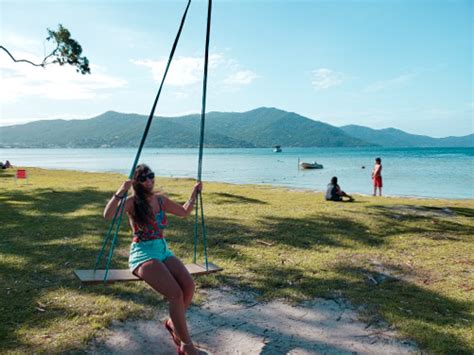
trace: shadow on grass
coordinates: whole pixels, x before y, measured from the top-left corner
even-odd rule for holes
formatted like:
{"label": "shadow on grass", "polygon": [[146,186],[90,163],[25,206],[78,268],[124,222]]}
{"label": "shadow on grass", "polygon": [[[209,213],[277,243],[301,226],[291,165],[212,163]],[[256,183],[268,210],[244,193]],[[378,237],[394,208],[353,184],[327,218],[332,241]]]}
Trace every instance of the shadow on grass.
{"label": "shadow on grass", "polygon": [[[0,297],[0,341],[3,349],[14,349],[20,346],[28,346],[25,339],[21,338],[16,331],[20,326],[40,327],[47,321],[76,316],[69,310],[53,310],[46,312],[39,311],[37,302],[44,294],[63,289],[78,290],[78,283],[71,272],[75,267],[92,267],[103,235],[97,235],[98,231],[105,234],[107,226],[100,213],[110,194],[91,189],[83,189],[75,191],[63,191],[51,189],[41,189],[33,191],[12,190],[1,192],[2,201],[0,205],[0,223],[2,227],[2,237],[0,241],[0,252],[2,256],[0,271],[2,277],[0,281],[2,297]],[[78,215],[73,214],[81,209]]]}
{"label": "shadow on grass", "polygon": [[473,213],[474,209],[453,207],[439,208],[428,206],[417,206],[403,205],[390,207],[377,205],[368,207],[369,210],[368,215],[372,215],[376,220],[384,222],[388,227],[384,231],[378,232],[378,237],[387,237],[399,234],[416,233],[423,237],[438,240],[443,239],[455,241],[467,240],[472,235],[473,231],[472,227],[454,218],[456,213],[468,217]]}
{"label": "shadow on grass", "polygon": [[473,218],[474,216],[474,209],[470,208],[458,207],[447,207],[451,210],[457,215],[463,216],[465,217],[469,217]]}
{"label": "shadow on grass", "polygon": [[378,205],[372,205],[371,208],[383,214],[394,216],[397,215],[400,217],[408,219],[414,219],[444,217],[453,217],[457,216],[474,217],[474,209],[470,208],[453,206],[440,207],[417,205],[418,206],[408,205],[394,205],[390,206]]}
{"label": "shadow on grass", "polygon": [[[0,262],[0,284],[2,295],[0,299],[0,341],[3,350],[11,350],[19,347],[28,348],[27,340],[16,332],[18,327],[24,325],[40,328],[46,322],[81,316],[78,312],[58,307],[46,312],[37,311],[38,301],[45,293],[71,290],[87,295],[107,296],[144,305],[161,305],[160,299],[151,291],[139,292],[134,288],[123,284],[118,285],[86,287],[78,290],[79,284],[72,274],[73,269],[92,267],[109,224],[102,219],[101,212],[111,193],[87,188],[74,191],[66,191],[51,189],[39,189],[32,192],[15,190],[1,192],[0,221],[2,228],[0,251],[5,261]],[[209,240],[208,245],[211,255],[223,260],[235,260],[256,277],[256,283],[230,276],[217,276],[221,281],[236,285],[251,287],[262,293],[274,290],[276,295],[284,297],[286,292],[291,293],[296,288],[303,297],[330,296],[336,291],[342,292],[355,302],[361,304],[366,303],[382,314],[424,328],[424,336],[414,339],[424,346],[441,343],[440,349],[470,350],[471,346],[448,331],[439,332],[445,326],[456,328],[464,324],[459,319],[474,320],[468,314],[470,305],[447,298],[404,281],[382,283],[376,287],[366,283],[366,275],[370,270],[342,265],[331,274],[331,278],[322,278],[297,268],[285,265],[265,265],[251,256],[240,253],[239,248],[255,244],[257,238],[273,241],[278,246],[286,246],[317,251],[320,245],[351,249],[354,243],[377,246],[384,243],[384,237],[396,232],[388,230],[378,235],[371,235],[363,224],[336,216],[315,215],[310,218],[272,217],[260,220],[257,226],[247,226],[238,218],[207,218]],[[171,218],[172,226],[168,234],[175,248],[192,252],[192,220]],[[126,256],[131,233],[124,220],[120,236],[121,242],[116,253]],[[126,258],[114,258],[112,268],[126,268]],[[233,195],[237,203],[248,203],[246,197]],[[416,310],[409,312],[405,311],[405,303],[416,305]],[[464,231],[463,227],[454,224],[442,227],[457,228]],[[404,226],[396,226],[399,232]],[[261,204],[259,200],[250,203]]]}
{"label": "shadow on grass", "polygon": [[[211,253],[219,258],[231,259],[244,257],[238,251],[236,247],[257,246],[262,247],[259,243],[263,240],[271,245],[277,245],[300,249],[317,251],[325,246],[329,246],[347,249],[351,249],[359,245],[377,246],[383,243],[383,238],[373,236],[369,233],[364,225],[341,217],[331,217],[319,215],[314,215],[309,218],[267,217],[258,221],[256,226],[248,226],[238,218],[206,218],[206,228],[208,239],[207,244]],[[190,227],[190,222],[182,219],[171,216],[170,223],[172,227],[167,232],[167,239],[172,243],[174,247],[178,246],[182,250],[191,250],[193,243],[193,231]],[[200,238],[199,248],[203,242]]]}
{"label": "shadow on grass", "polygon": [[210,202],[220,205],[218,204],[268,204],[267,202],[257,199],[246,197],[241,195],[226,193],[207,193],[205,197],[209,199]]}
{"label": "shadow on grass", "polygon": [[0,169],[0,178],[11,179],[13,182],[13,180],[15,176],[16,169]]}
{"label": "shadow on grass", "polygon": [[[40,329],[45,321],[51,322],[56,319],[76,317],[75,311],[58,309],[46,312],[38,311],[38,302],[44,294],[63,289],[86,294],[107,295],[120,299],[146,305],[157,305],[161,300],[151,292],[140,292],[124,285],[86,287],[78,291],[78,282],[73,275],[73,269],[92,268],[109,225],[101,216],[102,209],[111,193],[88,188],[73,191],[47,188],[31,191],[13,190],[1,192],[0,221],[2,228],[2,238],[0,242],[0,251],[5,262],[0,263],[1,287],[5,295],[0,302],[1,341],[3,349],[13,349],[19,346],[28,347],[27,339],[23,338],[16,330],[21,325]],[[319,237],[308,236],[300,229],[304,224],[303,220],[285,218],[262,221],[263,230],[243,225],[239,218],[207,218],[210,254],[222,260],[234,260],[239,263],[250,262],[250,258],[240,253],[236,246],[244,247],[255,242],[256,237],[270,239],[296,247],[304,248],[321,243],[328,245],[339,245],[340,241],[331,239],[330,228],[312,220],[308,226]],[[168,231],[174,247],[186,255],[191,255],[193,242],[192,219],[171,218],[172,228]],[[130,237],[130,232],[124,219],[119,237],[120,241],[111,268],[127,268],[127,259],[116,255],[127,256]],[[251,200],[240,196],[234,197],[241,202]],[[294,239],[301,239],[299,245]],[[288,234],[292,229],[297,232]]]}

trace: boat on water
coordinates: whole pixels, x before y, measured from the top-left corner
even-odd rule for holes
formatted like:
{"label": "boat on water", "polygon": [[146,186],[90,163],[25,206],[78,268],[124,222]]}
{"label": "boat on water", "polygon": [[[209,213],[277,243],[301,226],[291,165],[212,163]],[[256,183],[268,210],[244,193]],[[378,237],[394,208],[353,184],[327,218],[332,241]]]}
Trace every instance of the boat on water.
{"label": "boat on water", "polygon": [[323,165],[318,163],[314,161],[310,163],[304,162],[300,161],[302,162],[299,162],[299,167],[302,169],[323,169]]}
{"label": "boat on water", "polygon": [[273,152],[278,153],[282,152],[281,146],[279,145],[275,145],[273,148]]}

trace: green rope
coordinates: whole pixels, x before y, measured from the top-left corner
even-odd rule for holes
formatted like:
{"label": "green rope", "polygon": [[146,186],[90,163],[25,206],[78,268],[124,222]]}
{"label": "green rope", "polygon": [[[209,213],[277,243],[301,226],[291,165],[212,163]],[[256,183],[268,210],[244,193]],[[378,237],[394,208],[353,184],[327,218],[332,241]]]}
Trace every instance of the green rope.
{"label": "green rope", "polygon": [[118,234],[121,224],[125,205],[125,201],[127,194],[125,194],[123,199],[121,201],[120,208],[119,206],[119,211],[118,220],[115,228],[115,232],[113,240],[109,250],[109,254],[107,260],[105,272],[104,277],[104,283],[107,279],[108,273],[113,254],[118,238]]}
{"label": "green rope", "polygon": [[195,211],[195,215],[194,234],[194,244],[193,263],[196,263],[197,249],[198,234],[199,218],[199,210],[197,201],[196,200]]}
{"label": "green rope", "polygon": [[196,263],[197,255],[198,228],[199,226],[199,214],[201,217],[201,229],[203,237],[203,242],[204,264],[207,272],[208,268],[207,244],[206,236],[206,232],[203,203],[202,199],[202,195],[200,192],[196,200],[195,213],[194,237],[194,246],[193,263]]}
{"label": "green rope", "polygon": [[[208,0],[207,28],[206,31],[205,56],[204,65],[203,90],[202,97],[201,118],[200,139],[199,147],[197,180],[201,182],[202,172],[202,167],[203,149],[204,139],[205,117],[206,107],[207,85],[208,63],[211,21],[212,5],[212,0]],[[207,248],[206,233],[203,204],[202,201],[202,195],[199,190],[196,203],[196,215],[194,233],[194,253],[193,262],[196,263],[196,257],[198,234],[198,218],[199,206],[200,204],[202,234],[203,240],[206,271],[208,270]]]}
{"label": "green rope", "polygon": [[[137,165],[151,125],[156,107],[170,66],[184,25],[188,10],[192,0],[188,0],[188,2],[183,15],[181,21],[176,37],[171,50],[166,68],[157,94],[154,101],[138,150],[128,179],[132,179]],[[97,268],[103,255],[110,238],[112,230],[116,222],[115,231],[109,251],[109,253],[106,264],[106,269],[104,277],[104,282],[107,281],[108,272],[112,258],[113,252],[118,238],[118,234],[122,219],[126,197],[125,195],[117,209],[108,231],[104,239],[103,245],[97,259],[94,271],[98,269]]]}
{"label": "green rope", "polygon": [[202,225],[203,241],[204,253],[206,272],[208,269],[208,263],[207,248],[206,231],[204,215],[204,209],[202,199],[202,194],[199,194],[200,200],[201,214],[202,219],[201,221]]}
{"label": "green rope", "polygon": [[[99,266],[101,258],[105,250],[111,235],[111,231],[114,226],[119,210],[119,208],[117,208],[115,212],[114,216],[104,239],[104,241],[101,249],[96,260],[94,271],[96,271]],[[119,202],[122,203],[122,202],[123,201]]]}
{"label": "green rope", "polygon": [[[203,148],[204,139],[205,117],[207,89],[207,82],[209,47],[210,32],[212,5],[212,0],[208,1],[208,10],[204,68],[203,93],[202,98],[201,121],[199,150],[198,161],[198,175],[197,180],[201,182],[202,172]],[[173,57],[175,52],[191,1],[189,0],[183,15],[179,29],[173,45],[163,77],[146,125],[133,165],[128,179],[132,179],[151,125],[156,107]],[[115,232],[109,249],[104,278],[104,282],[106,282],[110,265],[115,247],[118,239],[118,234],[122,220],[125,203],[127,194],[125,194],[116,211],[104,240],[103,245],[99,253],[94,270],[97,270],[110,238],[111,233],[115,225]],[[193,259],[196,263],[198,233],[199,215],[199,211],[201,214],[201,223],[203,239],[205,264],[207,271],[208,269],[207,244],[203,204],[201,191],[199,191],[197,196],[195,226],[194,231],[194,255]]]}

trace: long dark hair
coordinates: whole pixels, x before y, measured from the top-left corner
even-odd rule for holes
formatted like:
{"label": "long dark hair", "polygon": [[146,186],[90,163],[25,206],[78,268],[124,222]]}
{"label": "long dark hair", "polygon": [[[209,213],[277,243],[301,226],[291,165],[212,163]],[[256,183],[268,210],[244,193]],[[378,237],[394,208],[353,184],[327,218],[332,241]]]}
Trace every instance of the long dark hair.
{"label": "long dark hair", "polygon": [[151,172],[151,169],[145,164],[141,164],[136,167],[134,174],[132,184],[134,192],[133,215],[134,220],[139,226],[143,226],[147,224],[153,217],[152,208],[149,202],[149,197],[153,196],[153,191],[145,188],[142,183],[138,182],[138,177],[145,175]]}

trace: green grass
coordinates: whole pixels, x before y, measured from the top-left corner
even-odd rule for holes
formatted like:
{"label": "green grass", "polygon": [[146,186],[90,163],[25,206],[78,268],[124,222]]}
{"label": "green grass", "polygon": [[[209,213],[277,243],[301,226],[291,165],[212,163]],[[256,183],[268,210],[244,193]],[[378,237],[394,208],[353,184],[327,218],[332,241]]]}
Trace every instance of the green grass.
{"label": "green grass", "polygon": [[[198,288],[228,285],[254,291],[263,299],[282,298],[295,302],[316,297],[344,297],[362,309],[367,322],[387,321],[404,337],[414,340],[423,349],[433,354],[474,353],[473,324],[473,269],[474,201],[357,197],[356,203],[331,203],[323,201],[323,194],[258,186],[206,183],[204,196],[210,260],[226,269],[221,274],[198,278]],[[154,316],[157,307],[165,307],[163,300],[142,283],[83,286],[72,275],[75,268],[92,268],[109,224],[101,218],[104,204],[124,179],[122,175],[43,170],[30,168],[29,185],[14,182],[12,171],[0,171],[0,352],[65,352],[85,349],[88,341],[115,320]],[[167,236],[171,249],[186,262],[191,261],[193,218],[181,219],[171,217]],[[175,200],[185,202],[193,185],[190,179],[158,179],[157,183]],[[131,229],[124,223],[113,261],[113,268],[126,268]]]}

